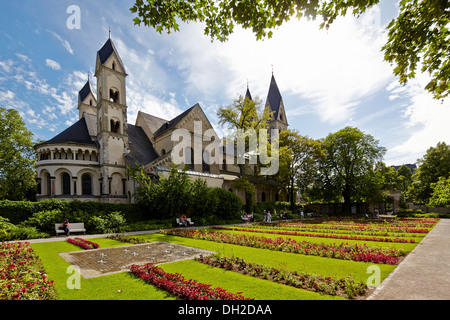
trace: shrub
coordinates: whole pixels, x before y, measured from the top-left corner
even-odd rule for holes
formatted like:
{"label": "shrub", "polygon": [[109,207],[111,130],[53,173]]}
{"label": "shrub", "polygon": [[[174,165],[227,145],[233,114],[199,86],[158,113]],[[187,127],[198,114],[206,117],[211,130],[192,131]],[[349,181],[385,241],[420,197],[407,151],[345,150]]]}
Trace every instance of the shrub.
{"label": "shrub", "polygon": [[126,222],[125,218],[121,214],[120,212],[114,212],[104,216],[94,216],[89,219],[86,224],[87,230],[91,233],[109,233],[122,232]]}
{"label": "shrub", "polygon": [[48,234],[40,232],[33,227],[17,226],[9,222],[9,219],[4,218],[0,216],[0,241],[4,241],[21,240],[39,238],[43,238],[48,236]]}
{"label": "shrub", "polygon": [[55,227],[55,223],[62,223],[64,218],[63,214],[61,210],[56,209],[52,210],[40,211],[35,213],[28,219],[22,223],[23,226],[34,227],[44,232],[53,232]]}
{"label": "shrub", "polygon": [[217,205],[214,210],[211,210],[211,213],[219,219],[240,219],[240,213],[242,206],[242,201],[238,196],[231,192],[218,187],[215,188],[212,188],[212,195],[217,198]]}

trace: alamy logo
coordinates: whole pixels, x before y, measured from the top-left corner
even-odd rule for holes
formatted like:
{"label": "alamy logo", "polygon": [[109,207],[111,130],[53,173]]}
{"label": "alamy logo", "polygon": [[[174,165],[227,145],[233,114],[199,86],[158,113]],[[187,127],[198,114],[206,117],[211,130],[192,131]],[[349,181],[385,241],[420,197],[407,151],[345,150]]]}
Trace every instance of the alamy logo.
{"label": "alamy logo", "polygon": [[79,6],[75,5],[71,5],[67,8],[66,12],[67,14],[71,14],[67,20],[66,23],[67,28],[71,30],[76,29],[81,29],[81,10]]}
{"label": "alamy logo", "polygon": [[[209,129],[202,133],[202,121],[194,121],[194,133],[193,138],[189,131],[185,129],[177,129],[172,133],[171,142],[178,142],[174,147],[171,154],[173,162],[177,165],[205,164],[209,165],[216,164],[222,165],[222,163],[239,165],[247,163],[251,165],[261,165],[260,175],[274,175],[278,172],[279,166],[279,148],[278,137],[279,131],[275,129],[270,129],[270,151],[269,148],[268,129],[260,129],[257,133],[255,129],[243,130],[237,130],[233,137],[228,137],[227,141],[234,141],[231,143],[223,144],[223,140],[215,139],[215,133],[213,129]],[[207,146],[203,148],[203,142],[209,142]]]}

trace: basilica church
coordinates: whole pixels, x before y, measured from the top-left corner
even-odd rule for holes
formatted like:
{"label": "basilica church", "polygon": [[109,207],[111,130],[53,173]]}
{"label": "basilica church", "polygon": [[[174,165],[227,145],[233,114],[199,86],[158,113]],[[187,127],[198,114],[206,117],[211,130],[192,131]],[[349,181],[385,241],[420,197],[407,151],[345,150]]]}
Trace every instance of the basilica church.
{"label": "basilica church", "polygon": [[[136,184],[128,174],[128,167],[142,166],[146,173],[156,178],[167,174],[172,164],[172,151],[176,145],[171,138],[173,132],[178,129],[184,129],[194,137],[194,132],[212,135],[211,140],[220,139],[215,132],[200,105],[196,104],[172,119],[165,119],[139,111],[135,124],[127,123],[126,69],[113,42],[110,37],[96,55],[95,77],[97,81],[97,93],[93,88],[89,79],[79,92],[78,97],[79,120],[68,128],[51,139],[36,145],[37,162],[38,200],[49,199],[91,201],[115,203],[135,202]],[[220,187],[235,193],[246,203],[245,193],[239,190],[233,190],[232,183],[239,175],[239,166],[225,161],[211,164],[204,161],[190,164],[187,172],[192,179],[200,178],[207,181],[208,186]],[[288,126],[283,100],[274,77],[272,73],[265,107],[273,112],[268,129],[286,130]],[[266,180],[255,180],[256,202],[273,201],[286,201],[286,195],[280,186]],[[246,97],[251,99],[250,91],[247,87]],[[202,128],[194,128],[195,123],[200,123]],[[207,145],[206,141],[202,146],[202,151]]]}

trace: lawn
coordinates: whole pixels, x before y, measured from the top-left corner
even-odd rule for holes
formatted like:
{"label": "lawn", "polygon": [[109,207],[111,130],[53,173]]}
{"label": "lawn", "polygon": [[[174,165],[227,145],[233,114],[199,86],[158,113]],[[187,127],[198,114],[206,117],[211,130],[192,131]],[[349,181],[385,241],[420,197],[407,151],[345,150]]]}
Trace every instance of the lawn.
{"label": "lawn", "polygon": [[[371,275],[370,266],[376,265],[379,269],[380,283],[396,268],[396,265],[378,264],[286,252],[190,238],[159,233],[149,233],[133,237],[152,242],[164,241],[213,251],[224,257],[237,257],[249,262],[285,271],[312,274],[323,277],[344,278],[351,276],[355,282],[366,282]],[[36,243],[31,246],[39,256],[49,279],[53,280],[57,298],[61,300],[173,300],[177,297],[126,272],[86,279],[81,277],[80,288],[70,289],[68,285],[72,272],[68,273],[70,265],[57,253],[83,250],[78,247],[65,241]],[[232,271],[206,265],[193,260],[186,260],[159,265],[167,273],[180,273],[185,279],[192,279],[202,283],[221,288],[233,293],[241,293],[244,297],[259,300],[327,300],[342,299],[344,297],[314,292]],[[402,249],[407,253],[414,249],[425,234],[415,237],[414,233],[397,234],[406,239],[415,239],[416,243],[399,243],[334,239],[315,237],[282,235],[230,230],[209,230],[209,232],[215,232],[262,236],[274,239],[279,237],[314,243],[338,243],[342,242],[377,247]],[[130,244],[106,238],[88,239],[103,248]],[[286,226],[282,224],[276,224],[272,226],[261,226],[261,230],[278,230]],[[302,230],[305,226],[304,221],[297,224],[288,225],[291,230]],[[358,231],[359,234],[373,232],[377,224],[370,224],[368,231]],[[438,220],[434,220],[427,226],[429,231]],[[408,223],[416,223],[417,220],[408,220]],[[339,229],[336,229],[333,234],[339,234]],[[385,222],[380,227],[386,228]],[[347,230],[341,234],[349,234]]]}

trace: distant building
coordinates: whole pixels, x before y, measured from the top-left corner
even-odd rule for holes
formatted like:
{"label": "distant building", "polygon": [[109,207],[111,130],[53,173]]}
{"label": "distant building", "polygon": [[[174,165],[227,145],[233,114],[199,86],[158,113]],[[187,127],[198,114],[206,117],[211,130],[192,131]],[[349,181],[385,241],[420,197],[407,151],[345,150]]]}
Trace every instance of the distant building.
{"label": "distant building", "polygon": [[[407,167],[411,170],[412,174],[415,174],[417,167],[417,165],[415,164],[405,164],[406,168]],[[395,166],[390,166],[393,167],[396,171],[402,166],[400,165],[396,165],[398,166],[393,165]]]}

